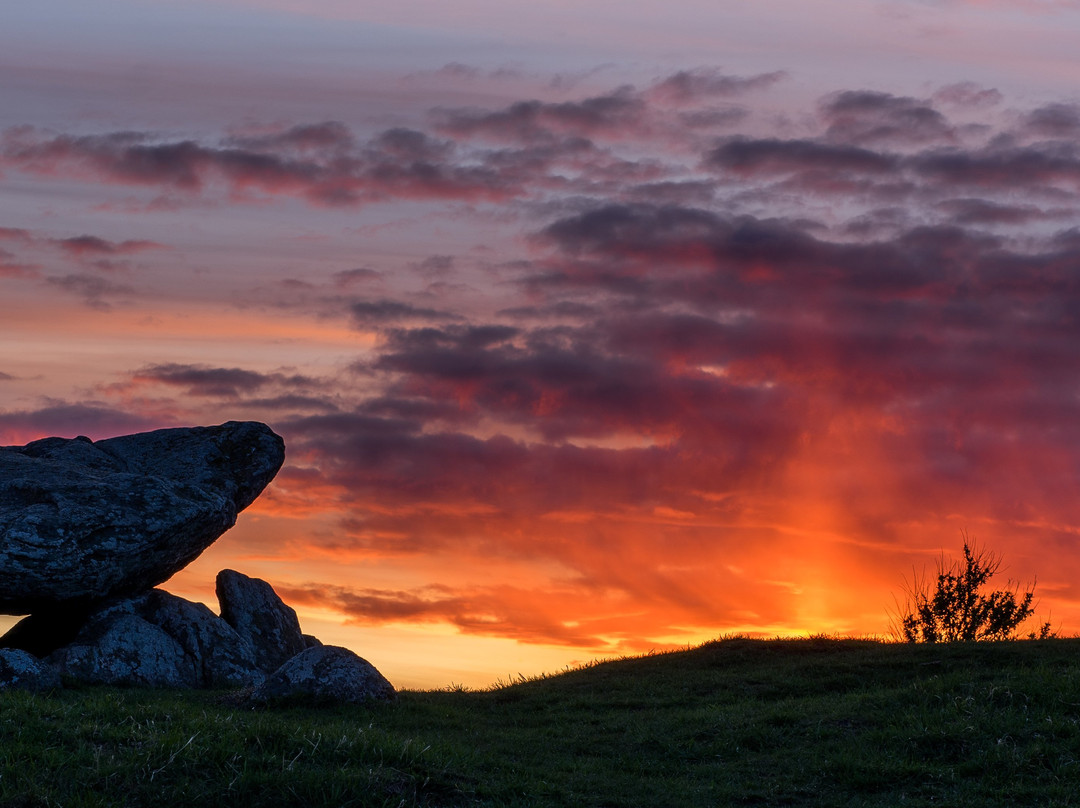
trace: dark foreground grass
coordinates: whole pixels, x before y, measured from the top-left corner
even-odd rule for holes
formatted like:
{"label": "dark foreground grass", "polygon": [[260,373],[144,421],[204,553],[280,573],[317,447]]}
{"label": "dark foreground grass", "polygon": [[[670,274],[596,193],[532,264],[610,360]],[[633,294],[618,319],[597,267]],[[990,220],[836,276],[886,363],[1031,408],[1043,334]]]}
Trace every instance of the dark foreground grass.
{"label": "dark foreground grass", "polygon": [[943,646],[910,646],[848,640],[753,641],[733,638],[683,652],[617,661],[484,692],[404,692],[397,703],[370,708],[281,707],[256,711],[230,705],[221,693],[184,693],[96,688],[66,690],[50,695],[0,693],[0,805],[7,806],[411,806],[909,806],[1080,806],[1080,639]]}

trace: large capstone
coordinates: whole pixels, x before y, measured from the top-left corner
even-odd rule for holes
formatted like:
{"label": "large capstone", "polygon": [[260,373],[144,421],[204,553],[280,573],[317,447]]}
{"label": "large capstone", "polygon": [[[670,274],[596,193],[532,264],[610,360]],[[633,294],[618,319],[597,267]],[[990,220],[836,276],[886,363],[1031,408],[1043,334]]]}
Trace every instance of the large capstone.
{"label": "large capstone", "polygon": [[229,422],[219,426],[168,429],[102,440],[47,438],[19,447],[0,447],[0,613],[23,614],[81,605],[111,597],[137,594],[158,585],[191,562],[235,522],[238,512],[250,504],[273,478],[284,461],[284,441],[266,425],[254,422]]}

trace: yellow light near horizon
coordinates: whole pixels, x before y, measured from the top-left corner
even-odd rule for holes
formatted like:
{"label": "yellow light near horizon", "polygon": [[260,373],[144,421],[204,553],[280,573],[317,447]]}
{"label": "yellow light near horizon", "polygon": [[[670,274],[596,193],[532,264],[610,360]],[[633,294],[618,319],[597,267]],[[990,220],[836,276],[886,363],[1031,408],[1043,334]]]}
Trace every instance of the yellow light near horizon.
{"label": "yellow light near horizon", "polygon": [[[12,297],[8,302],[12,304],[0,324],[0,332],[26,330],[45,340],[50,333],[88,335],[103,333],[128,333],[152,328],[155,335],[197,340],[223,336],[250,336],[264,339],[275,334],[292,338],[328,338],[347,340],[352,346],[363,332],[343,326],[339,319],[320,321],[312,318],[309,313],[292,314],[286,310],[241,309],[232,306],[203,303],[182,304],[171,300],[168,307],[155,307],[150,303],[130,308],[121,305],[105,310],[92,308],[77,302],[49,299],[47,305],[35,296],[22,301]],[[49,331],[42,331],[42,318],[48,316]]]}
{"label": "yellow light near horizon", "polygon": [[588,661],[592,656],[574,648],[520,643],[512,639],[462,634],[455,627],[444,624],[387,624],[376,626],[356,626],[315,619],[305,619],[301,622],[305,632],[313,634],[327,644],[348,647],[373,664],[399,689],[438,689],[458,685],[478,689],[546,673],[555,673]]}

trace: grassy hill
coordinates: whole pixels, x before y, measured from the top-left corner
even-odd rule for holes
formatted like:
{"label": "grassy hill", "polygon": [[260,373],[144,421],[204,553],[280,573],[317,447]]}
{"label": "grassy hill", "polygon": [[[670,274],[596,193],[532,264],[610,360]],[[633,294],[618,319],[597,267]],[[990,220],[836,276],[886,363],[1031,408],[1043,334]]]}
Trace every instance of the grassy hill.
{"label": "grassy hill", "polygon": [[46,695],[0,693],[0,805],[6,806],[415,806],[779,806],[1080,805],[1080,640],[1060,639],[972,645],[914,646],[827,639],[757,641],[733,638],[686,651],[616,661],[483,692],[404,692],[397,703],[368,708],[283,707],[256,711],[232,705],[224,694],[86,688]]}

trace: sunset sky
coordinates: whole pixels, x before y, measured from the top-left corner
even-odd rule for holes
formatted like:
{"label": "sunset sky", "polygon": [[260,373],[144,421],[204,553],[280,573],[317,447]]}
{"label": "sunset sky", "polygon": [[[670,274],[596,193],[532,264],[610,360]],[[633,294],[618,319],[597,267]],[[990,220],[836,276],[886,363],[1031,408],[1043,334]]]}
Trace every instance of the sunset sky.
{"label": "sunset sky", "polygon": [[213,576],[225,566],[268,580],[298,612],[305,631],[359,652],[399,687],[482,686],[602,657],[684,646],[729,633],[882,635],[905,576],[960,550],[962,530],[1005,557],[1008,577],[1036,585],[1040,613],[1067,635],[1080,628],[1080,2],[1065,0],[582,0],[524,4],[515,0],[184,0],[44,0],[7,6],[0,21],[0,446],[52,435],[104,437],[162,427],[260,419],[286,439],[286,467],[237,525],[165,588],[214,605]]}

